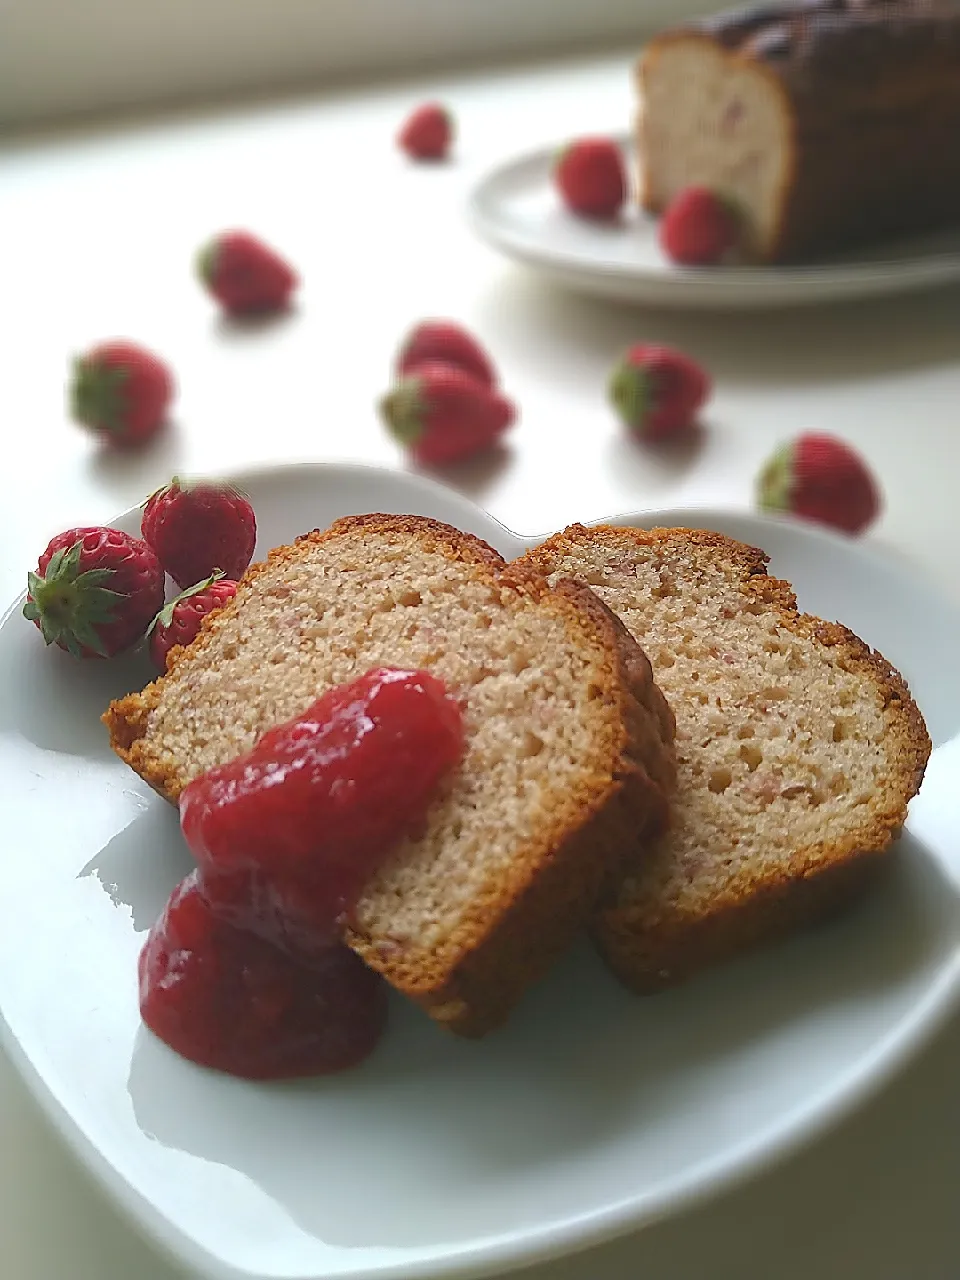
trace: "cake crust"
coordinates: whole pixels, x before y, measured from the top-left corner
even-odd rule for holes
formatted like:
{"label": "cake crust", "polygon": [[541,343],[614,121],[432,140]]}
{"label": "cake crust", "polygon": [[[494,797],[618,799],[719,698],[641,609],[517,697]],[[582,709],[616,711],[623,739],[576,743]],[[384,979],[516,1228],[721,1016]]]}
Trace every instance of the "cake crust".
{"label": "cake crust", "polygon": [[[587,528],[578,524],[524,556],[525,563],[548,576],[579,574],[643,636],[659,681],[677,713],[680,762],[674,828],[665,834],[640,868],[628,871],[596,912],[592,932],[612,971],[636,991],[648,991],[680,981],[706,966],[823,917],[851,902],[880,869],[921,783],[931,746],[923,718],[899,672],[847,628],[799,612],[791,585],[767,574],[765,553],[712,532],[680,529]],[[796,681],[813,683],[823,671],[836,675],[822,685],[834,703],[801,712],[791,704],[787,673],[793,661],[802,662]],[[715,629],[684,609],[697,591],[717,597],[721,611]],[[752,628],[758,633],[749,657],[724,648]],[[817,710],[822,710],[825,739],[803,736]],[[854,778],[858,750],[873,762],[863,781]],[[664,580],[670,588],[662,601],[648,590]],[[769,651],[769,670],[746,668]],[[771,724],[777,731],[770,747],[762,732]],[[732,683],[725,688],[723,673],[729,659]],[[765,751],[777,764],[760,765]],[[790,733],[802,746],[790,747]]]}

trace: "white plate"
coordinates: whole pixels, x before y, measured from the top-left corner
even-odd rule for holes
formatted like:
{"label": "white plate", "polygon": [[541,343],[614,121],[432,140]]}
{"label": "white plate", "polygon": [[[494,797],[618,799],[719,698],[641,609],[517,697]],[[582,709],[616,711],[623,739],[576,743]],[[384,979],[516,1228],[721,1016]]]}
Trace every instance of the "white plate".
{"label": "white plate", "polygon": [[[615,225],[577,218],[562,207],[550,179],[558,145],[505,161],[486,174],[472,190],[467,204],[468,218],[481,237],[506,254],[536,268],[559,283],[581,292],[660,306],[721,309],[791,306],[896,293],[960,281],[960,229],[873,246],[868,249],[803,266],[682,268],[668,262],[658,245],[656,220],[634,208]],[[628,165],[632,165],[629,140],[621,139]]]}
{"label": "white plate", "polygon": [[[292,1086],[255,1085],[196,1069],[140,1028],[134,974],[137,953],[168,892],[189,866],[175,814],[109,753],[98,717],[109,697],[139,685],[150,674],[137,661],[81,665],[43,646],[15,607],[0,626],[0,794],[6,830],[0,904],[0,997],[6,1047],[64,1135],[113,1195],[149,1233],[205,1278],[263,1278],[473,1276],[570,1250],[641,1225],[756,1169],[814,1134],[871,1090],[926,1039],[960,993],[960,674],[955,654],[958,619],[925,582],[863,546],[796,525],[716,512],[659,511],[638,522],[707,524],[769,548],[775,569],[794,580],[803,606],[846,620],[905,670],[938,744],[895,869],[878,892],[844,920],[656,998],[632,999],[612,981],[585,946],[530,995],[509,1028],[480,1043],[458,1042],[397,1000],[389,1032],[375,1056],[355,1073]],[[429,513],[479,534],[510,556],[532,545],[453,492],[397,472],[316,465],[242,474],[259,516],[261,552],[344,513],[383,510]],[[118,522],[135,531],[136,511]]]}

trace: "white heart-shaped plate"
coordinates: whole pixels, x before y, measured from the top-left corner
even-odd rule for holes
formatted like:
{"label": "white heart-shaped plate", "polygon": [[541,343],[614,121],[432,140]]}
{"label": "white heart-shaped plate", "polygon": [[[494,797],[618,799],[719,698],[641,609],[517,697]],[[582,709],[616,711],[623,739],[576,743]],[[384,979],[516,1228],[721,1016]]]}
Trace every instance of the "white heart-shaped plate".
{"label": "white heart-shaped plate", "polygon": [[[140,1028],[135,977],[136,955],[169,890],[190,866],[174,814],[110,753],[98,717],[109,699],[150,678],[142,659],[82,664],[42,645],[15,605],[0,626],[0,794],[5,834],[0,904],[0,1008],[6,1047],[67,1141],[139,1225],[199,1275],[220,1280],[477,1276],[575,1249],[670,1213],[788,1152],[863,1098],[926,1040],[960,994],[960,682],[957,615],[920,577],[863,545],[796,524],[714,511],[665,510],[620,519],[629,523],[709,526],[766,548],[775,571],[794,582],[802,607],[849,624],[904,671],[930,724],[936,748],[893,872],[878,891],[846,918],[655,998],[633,999],[615,984],[584,945],[537,988],[507,1029],[479,1043],[457,1042],[397,999],[383,1045],[359,1071],[306,1083],[259,1086],[192,1067]],[[378,510],[432,515],[484,537],[509,558],[539,540],[515,535],[458,494],[400,472],[311,464],[235,476],[253,499],[260,527],[259,553],[343,514]],[[117,523],[136,532],[135,510]]]}

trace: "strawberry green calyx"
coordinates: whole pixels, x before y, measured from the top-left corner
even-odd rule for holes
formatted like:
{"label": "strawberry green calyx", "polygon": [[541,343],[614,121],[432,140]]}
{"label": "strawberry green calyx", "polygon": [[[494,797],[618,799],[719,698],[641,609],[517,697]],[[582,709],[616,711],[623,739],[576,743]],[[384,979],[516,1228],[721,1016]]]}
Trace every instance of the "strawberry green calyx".
{"label": "strawberry green calyx", "polygon": [[649,374],[625,359],[614,370],[609,383],[609,392],[611,400],[624,423],[632,429],[641,429],[652,406],[651,382]]}
{"label": "strawberry green calyx", "polygon": [[196,270],[200,280],[209,287],[215,280],[218,262],[219,250],[219,244],[217,238],[213,238],[200,249],[196,257]]}
{"label": "strawberry green calyx", "polygon": [[759,473],[757,484],[757,500],[760,510],[771,513],[790,513],[794,484],[794,450],[792,445],[787,444],[776,450]]}
{"label": "strawberry green calyx", "polygon": [[71,548],[58,550],[52,557],[43,576],[31,571],[28,576],[28,598],[23,607],[23,617],[37,623],[46,644],[59,643],[75,657],[80,657],[85,648],[105,657],[106,650],[98,632],[98,627],[112,622],[123,595],[109,589],[106,584],[115,576],[112,569],[95,569],[79,572],[82,542],[78,541]]}
{"label": "strawberry green calyx", "polygon": [[82,357],[74,361],[72,381],[70,391],[70,408],[73,418],[78,422],[94,430],[114,432],[121,428],[124,405],[123,390],[129,376],[129,371],[121,366],[107,366]]}
{"label": "strawberry green calyx", "polygon": [[172,624],[174,611],[179,603],[206,590],[216,582],[225,577],[224,570],[217,569],[208,578],[195,584],[184,590],[165,604],[163,608],[154,618],[147,629],[146,635],[149,637],[158,626],[168,627]]}
{"label": "strawberry green calyx", "polygon": [[420,378],[412,377],[402,380],[396,387],[381,398],[379,405],[380,411],[389,431],[398,442],[405,446],[413,446],[425,432],[427,407],[421,392]]}

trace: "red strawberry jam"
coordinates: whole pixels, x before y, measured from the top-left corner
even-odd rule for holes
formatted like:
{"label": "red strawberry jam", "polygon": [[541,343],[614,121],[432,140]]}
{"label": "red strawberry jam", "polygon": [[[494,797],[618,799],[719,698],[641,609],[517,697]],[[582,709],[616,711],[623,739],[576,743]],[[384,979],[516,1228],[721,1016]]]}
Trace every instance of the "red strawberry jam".
{"label": "red strawberry jam", "polygon": [[272,876],[322,877],[326,890],[348,901],[398,840],[422,819],[438,781],[462,755],[463,732],[460,708],[431,674],[380,668],[325,693],[303,715],[264,734],[250,753],[204,774],[184,789],[179,803],[183,834],[201,867],[224,871],[260,869]]}
{"label": "red strawberry jam", "polygon": [[383,982],[343,945],[329,946],[315,954],[308,963],[299,962],[281,950],[217,917],[204,897],[199,872],[193,872],[175,890],[141,953],[139,964],[141,1014],[146,1025],[171,1048],[195,1063],[250,1079],[286,1078],[329,1073],[355,1066],[372,1052],[382,1031],[387,1013]]}
{"label": "red strawberry jam", "polygon": [[361,885],[353,885],[354,893],[348,893],[344,876],[326,880],[322,873],[315,875],[285,876],[256,869],[221,872],[207,867],[202,873],[204,896],[218,917],[238,928],[249,930],[296,958],[307,958],[340,941],[343,919]]}
{"label": "red strawberry jam", "polygon": [[440,779],[463,754],[461,709],[436,678],[425,672],[379,669],[323,695],[304,715],[266,733],[251,752],[198,778],[183,791],[180,804],[182,830],[200,868],[176,889],[139,959],[142,1019],[166,1043],[192,1061],[241,1076],[263,1078],[319,1074],[354,1065],[372,1051],[382,1028],[385,1008],[382,982],[339,942],[343,918],[370,875],[400,839],[422,821]]}

